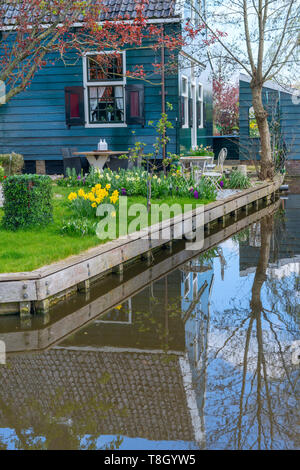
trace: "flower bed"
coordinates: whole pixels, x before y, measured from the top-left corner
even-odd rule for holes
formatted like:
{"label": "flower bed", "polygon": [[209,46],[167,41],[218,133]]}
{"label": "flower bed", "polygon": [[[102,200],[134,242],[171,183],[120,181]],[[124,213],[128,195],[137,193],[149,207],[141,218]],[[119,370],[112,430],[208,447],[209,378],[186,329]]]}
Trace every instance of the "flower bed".
{"label": "flower bed", "polygon": [[122,170],[115,172],[107,169],[102,172],[97,170],[92,169],[88,175],[84,176],[78,176],[74,174],[58,182],[59,186],[74,187],[74,186],[91,188],[99,183],[104,187],[110,185],[113,190],[117,190],[120,195],[125,196],[138,196],[147,197],[149,190],[149,181],[151,181],[151,198],[180,197],[185,197],[193,199],[206,199],[210,201],[215,200],[216,196],[216,190],[214,186],[202,180],[196,184],[191,177],[185,178],[179,168],[175,168],[170,171],[168,175],[161,173],[152,175],[143,170]]}

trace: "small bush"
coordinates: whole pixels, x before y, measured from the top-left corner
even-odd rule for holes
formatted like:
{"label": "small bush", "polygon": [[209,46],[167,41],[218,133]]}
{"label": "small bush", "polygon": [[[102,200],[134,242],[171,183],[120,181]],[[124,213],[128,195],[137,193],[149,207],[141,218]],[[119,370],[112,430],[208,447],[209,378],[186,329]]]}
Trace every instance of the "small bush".
{"label": "small bush", "polygon": [[10,154],[0,154],[0,165],[3,166],[5,174],[8,175],[12,175],[16,174],[21,173],[22,170],[24,166],[24,159],[22,155],[13,152]]}
{"label": "small bush", "polygon": [[250,187],[251,183],[250,178],[245,175],[238,170],[231,172],[228,185],[230,189],[246,189]]}
{"label": "small bush", "polygon": [[51,180],[49,176],[37,175],[16,175],[7,177],[3,184],[4,196],[5,200],[4,205],[4,213],[3,224],[4,228],[12,230],[34,226],[44,226],[50,223],[52,220],[53,207],[52,206],[52,191]]}
{"label": "small bush", "polygon": [[4,173],[5,175],[4,170],[4,169],[0,164],[0,182],[1,184],[4,179]]}

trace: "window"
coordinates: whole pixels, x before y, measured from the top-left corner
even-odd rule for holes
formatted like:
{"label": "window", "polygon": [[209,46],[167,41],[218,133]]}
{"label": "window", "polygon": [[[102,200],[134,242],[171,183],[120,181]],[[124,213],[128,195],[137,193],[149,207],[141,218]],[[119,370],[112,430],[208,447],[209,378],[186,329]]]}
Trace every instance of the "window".
{"label": "window", "polygon": [[197,110],[197,127],[199,128],[203,128],[203,86],[202,84],[198,84],[198,91]]}
{"label": "window", "polygon": [[187,300],[189,296],[190,290],[190,276],[191,275],[187,274],[184,279],[184,299],[186,299]]}
{"label": "window", "polygon": [[255,117],[254,108],[250,106],[248,115],[249,123],[249,135],[251,138],[255,138],[259,137],[259,132],[256,119]]}
{"label": "window", "polygon": [[85,95],[86,121],[88,126],[117,125],[125,125],[125,87],[126,83],[125,70],[125,53],[111,53],[90,53],[84,56],[84,73]]}
{"label": "window", "polygon": [[189,102],[188,98],[189,94],[188,91],[188,78],[184,76],[182,76],[181,81],[181,107],[182,127],[184,128],[188,128],[189,126]]}

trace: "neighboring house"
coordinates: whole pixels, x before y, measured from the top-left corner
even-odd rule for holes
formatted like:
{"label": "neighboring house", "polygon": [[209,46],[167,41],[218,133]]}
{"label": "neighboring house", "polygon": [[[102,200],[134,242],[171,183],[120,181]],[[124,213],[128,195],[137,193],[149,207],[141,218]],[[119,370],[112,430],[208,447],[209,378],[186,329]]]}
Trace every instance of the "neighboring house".
{"label": "neighboring house", "polygon": [[[0,108],[0,153],[9,153],[13,151],[23,154],[25,159],[25,171],[34,172],[61,173],[63,168],[62,161],[62,147],[76,147],[78,151],[95,150],[100,139],[106,139],[110,150],[128,150],[137,140],[146,144],[145,152],[151,152],[156,135],[155,130],[148,121],[157,122],[161,115],[163,95],[160,76],[152,80],[156,85],[143,81],[117,76],[115,72],[125,71],[135,65],[144,65],[146,71],[155,62],[161,62],[161,51],[155,52],[151,49],[134,49],[121,52],[118,59],[114,59],[112,69],[108,71],[106,76],[99,74],[96,63],[92,60],[93,52],[89,53],[74,65],[66,66],[59,58],[54,65],[48,65],[38,72],[28,90],[21,93]],[[167,112],[173,127],[168,133],[171,139],[166,152],[178,153],[200,144],[212,145],[212,87],[208,72],[203,65],[186,51],[181,51],[178,58],[178,72],[171,76],[167,74],[165,78],[165,102],[171,103],[173,109]],[[192,18],[192,7],[182,6],[182,0],[152,0],[146,5],[145,16],[154,23],[162,24],[167,34],[179,31],[187,18]],[[134,0],[105,0],[110,8],[109,19],[113,21],[120,14],[134,14]],[[167,59],[169,51],[164,51]]]}
{"label": "neighboring house", "polygon": [[[269,122],[274,129],[274,122],[280,123],[279,130],[281,136],[281,140],[286,148],[288,157],[287,166],[288,171],[293,175],[300,175],[300,99],[296,95],[296,90],[289,91],[272,82],[268,82],[263,89],[263,102],[269,114]],[[252,160],[259,159],[259,140],[253,111],[250,84],[250,79],[245,75],[241,75],[240,80],[240,156],[240,160]]]}

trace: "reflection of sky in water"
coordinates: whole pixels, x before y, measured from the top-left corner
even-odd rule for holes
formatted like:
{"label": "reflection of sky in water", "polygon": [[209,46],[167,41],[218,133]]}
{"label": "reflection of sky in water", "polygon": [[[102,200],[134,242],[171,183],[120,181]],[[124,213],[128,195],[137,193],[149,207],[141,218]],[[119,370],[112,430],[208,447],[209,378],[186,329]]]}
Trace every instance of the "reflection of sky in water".
{"label": "reflection of sky in water", "polygon": [[[211,297],[211,317],[217,321],[218,315],[222,312],[227,311],[233,324],[234,324],[235,315],[239,316],[240,312],[244,309],[250,311],[251,292],[255,275],[255,270],[240,277],[240,260],[239,245],[231,239],[221,243],[226,263],[223,281],[221,274],[221,267],[219,258],[214,258],[214,280],[213,289]],[[273,310],[274,295],[270,289],[270,284],[276,283],[276,287],[278,290],[282,288],[286,289],[292,295],[289,299],[294,306],[298,303],[297,296],[297,292],[294,288],[296,283],[297,273],[292,259],[289,264],[275,270],[285,274],[282,280],[274,279],[275,268],[267,270],[267,278],[261,290],[261,299],[264,308],[270,311]],[[272,315],[272,323],[282,326],[282,319],[286,320],[290,318],[286,310],[286,305],[279,294],[276,303],[277,308],[282,316]],[[263,328],[269,330],[271,325],[262,318]],[[291,338],[289,333],[282,331],[288,341],[297,338]]]}
{"label": "reflection of sky in water", "polygon": [[[284,266],[272,264],[268,269],[266,279],[261,290],[261,300],[264,311],[255,316],[248,340],[247,334],[251,320],[251,303],[253,285],[258,258],[247,256],[247,245],[244,241],[243,252],[237,241],[230,239],[218,245],[226,262],[223,270],[221,256],[215,256],[211,262],[205,261],[206,266],[212,265],[212,269],[197,274],[176,270],[169,278],[169,305],[182,295],[179,318],[168,316],[168,324],[171,334],[178,333],[185,335],[186,357],[183,358],[184,343],[173,341],[171,349],[178,351],[174,365],[178,373],[179,383],[177,390],[182,389],[181,401],[186,394],[187,400],[184,406],[187,416],[191,415],[193,424],[198,423],[198,429],[188,437],[182,436],[182,430],[178,437],[186,440],[172,440],[172,432],[162,435],[162,439],[170,436],[170,440],[159,440],[153,432],[153,440],[139,428],[130,437],[121,435],[120,449],[127,450],[141,449],[158,450],[195,449],[196,445],[192,440],[193,435],[197,436],[197,447],[210,449],[267,448],[297,448],[295,427],[297,408],[296,396],[298,369],[292,366],[290,346],[298,334],[295,314],[298,304],[297,289],[298,263],[292,256],[284,261]],[[79,346],[80,362],[84,357],[80,347],[92,344],[97,355],[97,347],[111,345],[117,350],[121,343],[121,336],[131,332],[119,353],[126,357],[126,347],[131,346],[138,351],[133,367],[140,370],[138,388],[142,384],[147,367],[141,365],[143,359],[141,355],[147,333],[147,348],[152,350],[158,335],[158,323],[165,325],[164,297],[165,293],[165,278],[155,282],[154,294],[159,297],[159,302],[149,307],[144,298],[149,302],[149,289],[133,297],[130,303],[130,314],[114,309],[99,320],[82,329],[78,333],[62,342],[60,346]],[[118,436],[110,433],[118,432],[115,428],[110,430],[103,427],[101,436],[96,439],[96,448],[108,447]],[[8,428],[0,428],[0,438],[10,449],[14,447],[15,432]],[[162,364],[156,370],[150,360],[148,367],[157,375],[157,386],[168,384],[168,373],[158,378]],[[110,326],[101,322],[116,321],[114,333],[108,341],[100,335]],[[178,410],[172,408],[168,415],[172,426],[179,414]],[[122,384],[122,376],[113,371],[115,384]],[[147,315],[144,320],[138,313],[143,305]],[[89,437],[88,432],[79,443],[84,447]],[[197,304],[193,303],[204,285],[206,285]],[[137,332],[138,321],[141,326],[150,331]],[[172,382],[167,393],[174,393],[175,387]],[[146,419],[145,413],[141,413],[142,421]],[[121,320],[128,326],[117,324]],[[127,422],[125,430],[129,435]],[[248,348],[246,361],[245,349]],[[103,359],[106,353],[101,352]],[[189,312],[190,305],[194,309]]]}
{"label": "reflection of sky in water", "polygon": [[[176,441],[158,441],[139,438],[131,438],[124,436],[118,436],[122,442],[119,447],[119,450],[142,450],[144,449],[157,451],[167,449],[171,451],[174,450],[193,450],[198,449],[194,442]],[[0,440],[7,445],[7,450],[16,450],[15,440],[16,436],[13,430],[8,428],[0,428]],[[97,449],[104,449],[109,448],[110,444],[116,440],[117,436],[113,435],[102,435],[96,442]],[[88,435],[80,441],[83,449],[87,443]],[[41,436],[37,439],[41,442],[45,442],[45,438]]]}

